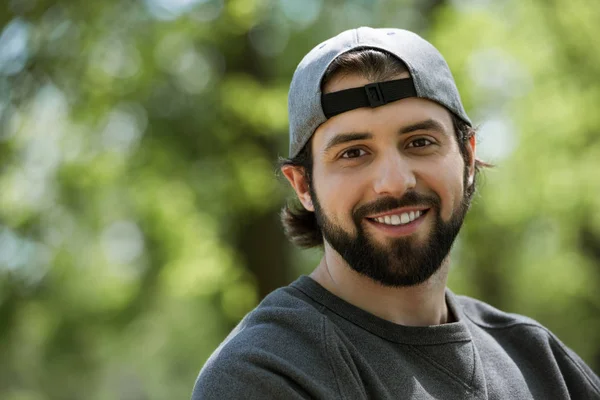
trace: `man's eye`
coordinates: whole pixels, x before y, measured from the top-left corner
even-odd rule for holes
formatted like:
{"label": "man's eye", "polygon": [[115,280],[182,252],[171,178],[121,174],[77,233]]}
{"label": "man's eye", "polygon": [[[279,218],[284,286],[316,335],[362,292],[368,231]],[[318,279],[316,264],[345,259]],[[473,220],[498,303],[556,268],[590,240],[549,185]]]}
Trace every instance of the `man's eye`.
{"label": "man's eye", "polygon": [[367,152],[362,149],[357,148],[355,149],[351,149],[347,150],[342,153],[341,158],[351,159],[352,158],[357,158],[362,156],[366,154],[366,153]]}
{"label": "man's eye", "polygon": [[417,148],[422,147],[426,147],[432,144],[433,143],[431,140],[424,138],[418,138],[409,143],[409,147]]}

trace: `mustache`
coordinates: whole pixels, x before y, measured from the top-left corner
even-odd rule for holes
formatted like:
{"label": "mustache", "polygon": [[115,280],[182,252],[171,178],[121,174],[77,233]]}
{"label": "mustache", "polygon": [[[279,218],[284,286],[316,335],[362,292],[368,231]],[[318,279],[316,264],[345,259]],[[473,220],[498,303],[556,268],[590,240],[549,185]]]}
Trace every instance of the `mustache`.
{"label": "mustache", "polygon": [[441,202],[439,196],[432,194],[421,194],[411,191],[400,198],[396,198],[391,196],[385,197],[358,207],[353,214],[355,222],[359,223],[361,221],[368,215],[373,214],[382,213],[403,207],[419,207],[440,208]]}

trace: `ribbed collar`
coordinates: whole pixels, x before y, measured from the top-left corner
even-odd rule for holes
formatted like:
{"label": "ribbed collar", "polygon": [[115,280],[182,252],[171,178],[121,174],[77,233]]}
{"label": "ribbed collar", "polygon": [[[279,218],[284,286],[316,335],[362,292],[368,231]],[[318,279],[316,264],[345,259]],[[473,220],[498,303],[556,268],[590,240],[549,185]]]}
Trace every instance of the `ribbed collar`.
{"label": "ribbed collar", "polygon": [[378,317],[345,301],[332,293],[308,276],[301,276],[289,286],[300,291],[310,298],[346,320],[384,339],[398,343],[418,345],[432,345],[456,342],[463,342],[473,340],[465,322],[465,317],[455,296],[447,287],[445,294],[447,305],[456,318],[457,322],[424,327],[415,327],[396,324]]}

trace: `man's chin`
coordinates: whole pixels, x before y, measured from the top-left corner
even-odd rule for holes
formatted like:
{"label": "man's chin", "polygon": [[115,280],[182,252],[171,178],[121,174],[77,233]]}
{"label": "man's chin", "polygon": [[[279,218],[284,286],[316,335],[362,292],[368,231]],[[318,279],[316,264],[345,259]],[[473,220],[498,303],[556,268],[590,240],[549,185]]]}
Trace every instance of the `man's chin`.
{"label": "man's chin", "polygon": [[[406,268],[406,265],[401,266],[394,263],[386,264],[387,270],[385,271],[376,271],[370,270],[360,271],[356,271],[361,275],[369,279],[373,282],[384,287],[393,288],[398,288],[413,287],[424,283],[437,273],[441,266],[441,263],[436,269],[430,269],[426,271],[419,270],[405,271],[402,272],[398,271]],[[395,270],[397,267],[399,270]]]}
{"label": "man's chin", "polygon": [[374,233],[376,234],[369,234],[367,238],[371,246],[379,251],[392,255],[397,253],[397,249],[401,247],[405,251],[415,251],[427,244],[428,240],[427,234],[417,234],[401,237],[392,237]]}

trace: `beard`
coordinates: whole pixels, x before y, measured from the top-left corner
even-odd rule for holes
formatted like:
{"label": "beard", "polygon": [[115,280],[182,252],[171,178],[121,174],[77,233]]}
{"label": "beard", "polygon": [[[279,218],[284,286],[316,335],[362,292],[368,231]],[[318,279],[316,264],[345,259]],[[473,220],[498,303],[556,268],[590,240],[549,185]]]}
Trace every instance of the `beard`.
{"label": "beard", "polygon": [[[402,198],[386,197],[360,207],[353,211],[352,216],[356,234],[351,234],[330,220],[323,210],[315,193],[311,190],[316,219],[324,238],[341,256],[354,271],[388,287],[407,287],[417,285],[426,281],[440,269],[444,260],[448,255],[459,232],[469,207],[470,197],[465,194],[462,201],[454,210],[450,220],[444,221],[441,215],[441,201],[438,195],[425,195],[414,192],[408,192]],[[416,235],[400,238],[390,239],[384,243],[377,242],[364,228],[366,216],[408,206],[424,206],[429,208],[426,214],[434,220],[429,236],[424,240],[419,241]]]}

